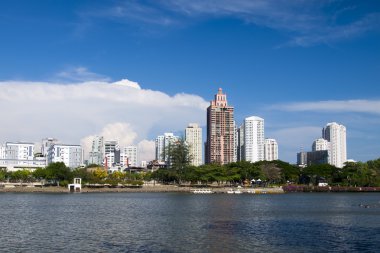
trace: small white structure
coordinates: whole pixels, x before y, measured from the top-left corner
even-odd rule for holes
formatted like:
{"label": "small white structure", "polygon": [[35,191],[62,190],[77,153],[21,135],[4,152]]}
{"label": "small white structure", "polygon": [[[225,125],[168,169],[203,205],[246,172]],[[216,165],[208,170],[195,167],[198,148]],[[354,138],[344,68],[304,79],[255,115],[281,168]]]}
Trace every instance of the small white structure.
{"label": "small white structure", "polygon": [[74,178],[74,182],[73,184],[69,184],[68,187],[69,191],[72,192],[81,192],[81,178]]}

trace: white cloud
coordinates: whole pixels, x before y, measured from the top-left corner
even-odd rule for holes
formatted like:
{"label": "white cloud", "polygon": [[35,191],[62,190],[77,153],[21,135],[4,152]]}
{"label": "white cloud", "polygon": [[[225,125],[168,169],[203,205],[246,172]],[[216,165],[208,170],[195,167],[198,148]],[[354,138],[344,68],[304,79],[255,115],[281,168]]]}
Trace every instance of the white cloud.
{"label": "white cloud", "polygon": [[139,160],[142,161],[150,161],[154,159],[155,157],[155,141],[143,140],[139,142],[137,146],[138,148],[139,156]]}
{"label": "white cloud", "polygon": [[271,107],[271,109],[283,110],[288,111],[306,111],[329,112],[354,112],[363,113],[380,114],[380,100],[332,100],[328,101],[304,102],[276,105]]}
{"label": "white cloud", "polygon": [[188,94],[180,94],[173,96],[157,91],[142,89],[138,83],[124,79],[118,82],[90,81],[75,83],[60,83],[17,81],[6,81],[0,82],[0,106],[2,110],[2,121],[0,131],[0,142],[11,141],[31,141],[36,142],[46,137],[53,137],[59,139],[62,143],[77,144],[81,141],[87,144],[93,135],[103,135],[107,138],[117,138],[122,145],[137,145],[141,142],[142,152],[146,152],[141,158],[154,156],[154,154],[149,156],[148,152],[152,152],[149,140],[166,131],[182,131],[189,122],[196,122],[205,125],[205,110],[209,103],[199,96]]}
{"label": "white cloud", "polygon": [[140,85],[136,82],[131,81],[127,79],[122,79],[122,80],[115,82],[112,84],[119,85],[135,88],[140,90],[141,89]]}

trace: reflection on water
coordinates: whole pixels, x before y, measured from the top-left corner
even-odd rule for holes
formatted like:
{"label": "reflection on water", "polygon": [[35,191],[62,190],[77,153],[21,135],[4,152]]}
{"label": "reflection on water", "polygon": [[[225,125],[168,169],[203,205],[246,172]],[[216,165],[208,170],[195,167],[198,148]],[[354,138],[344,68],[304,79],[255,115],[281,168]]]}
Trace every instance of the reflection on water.
{"label": "reflection on water", "polygon": [[[354,252],[361,251],[376,252],[380,247],[380,193],[311,193],[272,195],[199,195],[172,193],[102,193],[80,194],[39,194],[1,193],[0,198],[0,213],[1,251],[18,252],[71,252],[75,251],[94,252],[261,252],[307,252]],[[372,208],[363,208],[363,203]]]}

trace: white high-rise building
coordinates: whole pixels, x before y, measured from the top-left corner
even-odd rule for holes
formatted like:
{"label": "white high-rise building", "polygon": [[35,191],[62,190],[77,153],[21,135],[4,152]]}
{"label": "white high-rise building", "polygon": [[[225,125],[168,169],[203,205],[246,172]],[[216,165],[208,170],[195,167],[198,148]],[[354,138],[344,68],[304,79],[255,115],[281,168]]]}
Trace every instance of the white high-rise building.
{"label": "white high-rise building", "polygon": [[96,164],[100,165],[103,163],[104,159],[104,155],[103,151],[104,147],[104,137],[102,136],[95,136],[92,142],[92,145],[91,150],[89,154],[89,164]]}
{"label": "white high-rise building", "polygon": [[330,146],[329,159],[330,164],[335,166],[339,168],[342,168],[347,160],[346,139],[346,127],[335,122],[331,122],[333,123],[328,123],[324,129],[323,127],[322,133],[322,137],[326,140],[330,142]]}
{"label": "white high-rise building", "polygon": [[5,158],[8,159],[12,159],[19,160],[20,162],[24,160],[33,160],[34,156],[34,143],[13,142],[7,142],[5,145]]}
{"label": "white high-rise building", "polygon": [[198,166],[202,164],[202,145],[203,147],[202,140],[202,128],[199,127],[198,124],[194,123],[190,123],[188,127],[185,130],[185,140],[186,142],[189,146],[189,152],[192,158],[191,163],[191,165],[196,166]]}
{"label": "white high-rise building", "polygon": [[329,141],[322,138],[319,138],[315,140],[312,145],[312,151],[330,150],[328,149],[330,149],[330,145]]}
{"label": "white high-rise building", "polygon": [[54,138],[46,138],[42,140],[41,148],[41,152],[44,157],[47,157],[48,151],[51,145],[59,143],[58,142],[58,140]]}
{"label": "white high-rise building", "polygon": [[156,160],[161,161],[167,161],[168,159],[167,149],[176,141],[180,138],[172,133],[164,133],[164,135],[159,136],[156,138],[155,145],[155,153]]}
{"label": "white high-rise building", "polygon": [[243,130],[243,135],[244,143],[241,148],[242,148],[241,154],[241,159],[246,161],[255,162],[264,160],[264,119],[256,116],[252,116],[245,119],[240,131]]}
{"label": "white high-rise building", "polygon": [[9,171],[16,171],[22,169],[29,169],[33,170],[39,167],[46,167],[46,161],[44,157],[34,157],[34,153],[35,145],[34,143],[16,142],[7,142],[3,145],[0,145],[0,163],[1,167],[5,167]]}
{"label": "white high-rise building", "polygon": [[106,163],[105,166],[109,167],[115,164],[116,163],[120,162],[120,151],[118,143],[118,141],[114,140],[107,140],[109,141],[104,141],[103,152],[105,160],[107,160],[103,162]]}
{"label": "white high-rise building", "polygon": [[264,160],[269,161],[278,160],[278,145],[276,140],[275,139],[271,139],[267,138],[266,140],[265,138],[264,149]]}
{"label": "white high-rise building", "polygon": [[76,168],[82,165],[83,163],[83,157],[82,146],[78,145],[54,144],[49,147],[47,159],[47,164],[49,165],[50,163],[59,162],[63,162],[67,167],[72,168]]}
{"label": "white high-rise building", "polygon": [[120,163],[122,166],[126,166],[137,167],[138,165],[137,161],[138,159],[138,151],[136,146],[126,146],[128,147],[124,147],[120,155]]}

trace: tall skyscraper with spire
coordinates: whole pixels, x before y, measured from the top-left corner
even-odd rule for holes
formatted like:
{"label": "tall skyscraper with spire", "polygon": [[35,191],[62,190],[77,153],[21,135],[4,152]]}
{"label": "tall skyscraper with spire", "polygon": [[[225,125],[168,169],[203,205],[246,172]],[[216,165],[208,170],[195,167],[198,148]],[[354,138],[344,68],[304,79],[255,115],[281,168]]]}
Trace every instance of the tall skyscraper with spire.
{"label": "tall skyscraper with spire", "polygon": [[205,160],[207,164],[212,163],[225,164],[236,161],[235,150],[235,134],[234,111],[234,107],[228,105],[226,93],[225,95],[220,87],[218,92],[215,96],[214,100],[210,102],[210,105],[207,109],[207,135]]}

